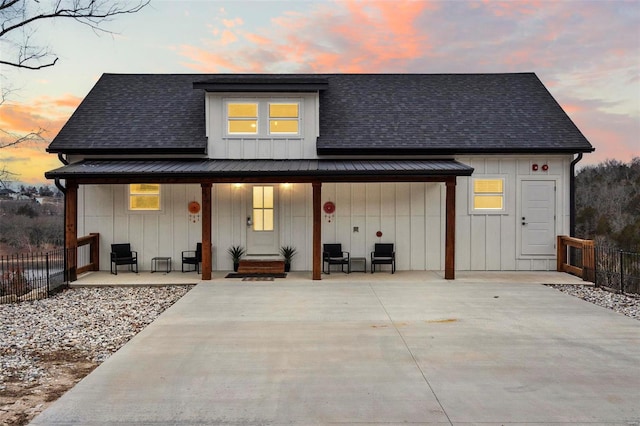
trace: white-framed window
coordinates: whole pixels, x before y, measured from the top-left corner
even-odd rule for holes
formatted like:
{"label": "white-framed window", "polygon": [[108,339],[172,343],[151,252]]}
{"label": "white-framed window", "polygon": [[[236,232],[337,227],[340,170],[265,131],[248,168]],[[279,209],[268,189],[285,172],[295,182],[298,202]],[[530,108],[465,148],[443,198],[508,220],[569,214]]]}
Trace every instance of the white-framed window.
{"label": "white-framed window", "polygon": [[257,137],[295,137],[301,135],[301,99],[282,98],[276,99],[271,98],[245,99],[238,99],[226,98],[224,104],[224,110],[226,126],[226,135],[231,137],[253,135]]}
{"label": "white-framed window", "polygon": [[274,227],[274,188],[271,186],[253,186],[253,231],[273,231]]}
{"label": "white-framed window", "polygon": [[295,135],[299,134],[299,103],[281,103],[271,102],[268,104],[269,114],[269,134],[278,134]]}
{"label": "white-framed window", "polygon": [[227,102],[227,130],[228,134],[240,135],[247,134],[258,134],[258,103],[254,102]]}
{"label": "white-framed window", "polygon": [[500,214],[506,212],[506,201],[505,197],[506,191],[505,178],[494,176],[485,176],[481,177],[472,177],[470,188],[470,212],[478,214]]}
{"label": "white-framed window", "polygon": [[161,210],[161,189],[160,184],[150,184],[145,183],[141,184],[129,184],[129,211],[157,211]]}

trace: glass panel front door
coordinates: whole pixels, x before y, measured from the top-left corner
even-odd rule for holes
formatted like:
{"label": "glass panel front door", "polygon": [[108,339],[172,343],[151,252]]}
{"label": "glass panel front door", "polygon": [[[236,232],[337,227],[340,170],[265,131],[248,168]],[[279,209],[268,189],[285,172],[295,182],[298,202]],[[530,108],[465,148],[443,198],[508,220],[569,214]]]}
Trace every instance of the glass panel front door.
{"label": "glass panel front door", "polygon": [[252,198],[249,203],[248,214],[249,220],[247,224],[247,254],[252,255],[274,255],[278,254],[278,242],[276,204],[276,192],[273,186],[254,186],[251,193]]}

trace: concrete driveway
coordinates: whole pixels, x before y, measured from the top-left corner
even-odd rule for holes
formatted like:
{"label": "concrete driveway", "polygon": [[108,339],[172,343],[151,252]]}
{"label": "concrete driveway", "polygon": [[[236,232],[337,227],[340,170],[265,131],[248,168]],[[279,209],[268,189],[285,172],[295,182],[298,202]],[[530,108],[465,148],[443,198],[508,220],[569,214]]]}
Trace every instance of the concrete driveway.
{"label": "concrete driveway", "polygon": [[342,274],[332,274],[330,279],[317,282],[287,278],[273,282],[247,282],[223,279],[200,284],[31,423],[35,425],[76,424],[207,424],[261,425],[278,424],[499,424],[640,424],[640,322],[535,283],[459,280],[390,279],[388,274],[365,275],[350,281]]}

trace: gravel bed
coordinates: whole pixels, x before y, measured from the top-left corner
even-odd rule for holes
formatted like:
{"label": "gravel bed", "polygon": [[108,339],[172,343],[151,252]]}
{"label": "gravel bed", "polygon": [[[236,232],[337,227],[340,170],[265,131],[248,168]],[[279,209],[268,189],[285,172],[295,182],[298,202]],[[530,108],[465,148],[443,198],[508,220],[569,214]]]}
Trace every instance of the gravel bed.
{"label": "gravel bed", "polygon": [[560,291],[582,299],[591,303],[604,307],[633,318],[640,320],[640,297],[632,295],[621,294],[615,293],[592,286],[584,285],[549,285]]}
{"label": "gravel bed", "polygon": [[50,378],[41,360],[45,354],[61,351],[80,355],[91,361],[100,364],[191,289],[194,286],[164,286],[160,287],[108,287],[67,289],[47,299],[21,303],[0,305],[0,391],[5,389],[7,380],[40,384]]}

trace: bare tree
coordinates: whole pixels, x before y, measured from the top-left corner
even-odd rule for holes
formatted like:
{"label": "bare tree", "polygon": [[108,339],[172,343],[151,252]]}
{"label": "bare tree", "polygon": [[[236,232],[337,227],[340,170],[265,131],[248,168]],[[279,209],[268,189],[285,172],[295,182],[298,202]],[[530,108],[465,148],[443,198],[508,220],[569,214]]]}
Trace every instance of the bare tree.
{"label": "bare tree", "polygon": [[3,56],[0,60],[0,64],[26,69],[36,70],[55,65],[58,59],[49,46],[37,42],[36,35],[39,23],[45,20],[61,19],[68,18],[87,26],[95,32],[111,32],[102,26],[118,15],[136,13],[149,4],[150,0],[127,1],[105,0],[0,0],[0,44],[3,48]]}
{"label": "bare tree", "polygon": [[[151,0],[0,0],[0,49],[2,53],[0,65],[30,70],[37,70],[55,65],[58,58],[48,45],[38,42],[36,36],[40,22],[52,20],[70,19],[87,26],[96,33],[112,33],[103,26],[117,16],[136,13],[149,4]],[[43,141],[44,128],[36,128],[25,134],[17,134],[0,128],[0,149],[11,147],[30,141]],[[15,173],[10,172],[5,165],[0,164],[0,185],[15,177]],[[0,106],[3,105],[13,90],[3,83],[0,95]],[[0,80],[5,78],[0,74]]]}

